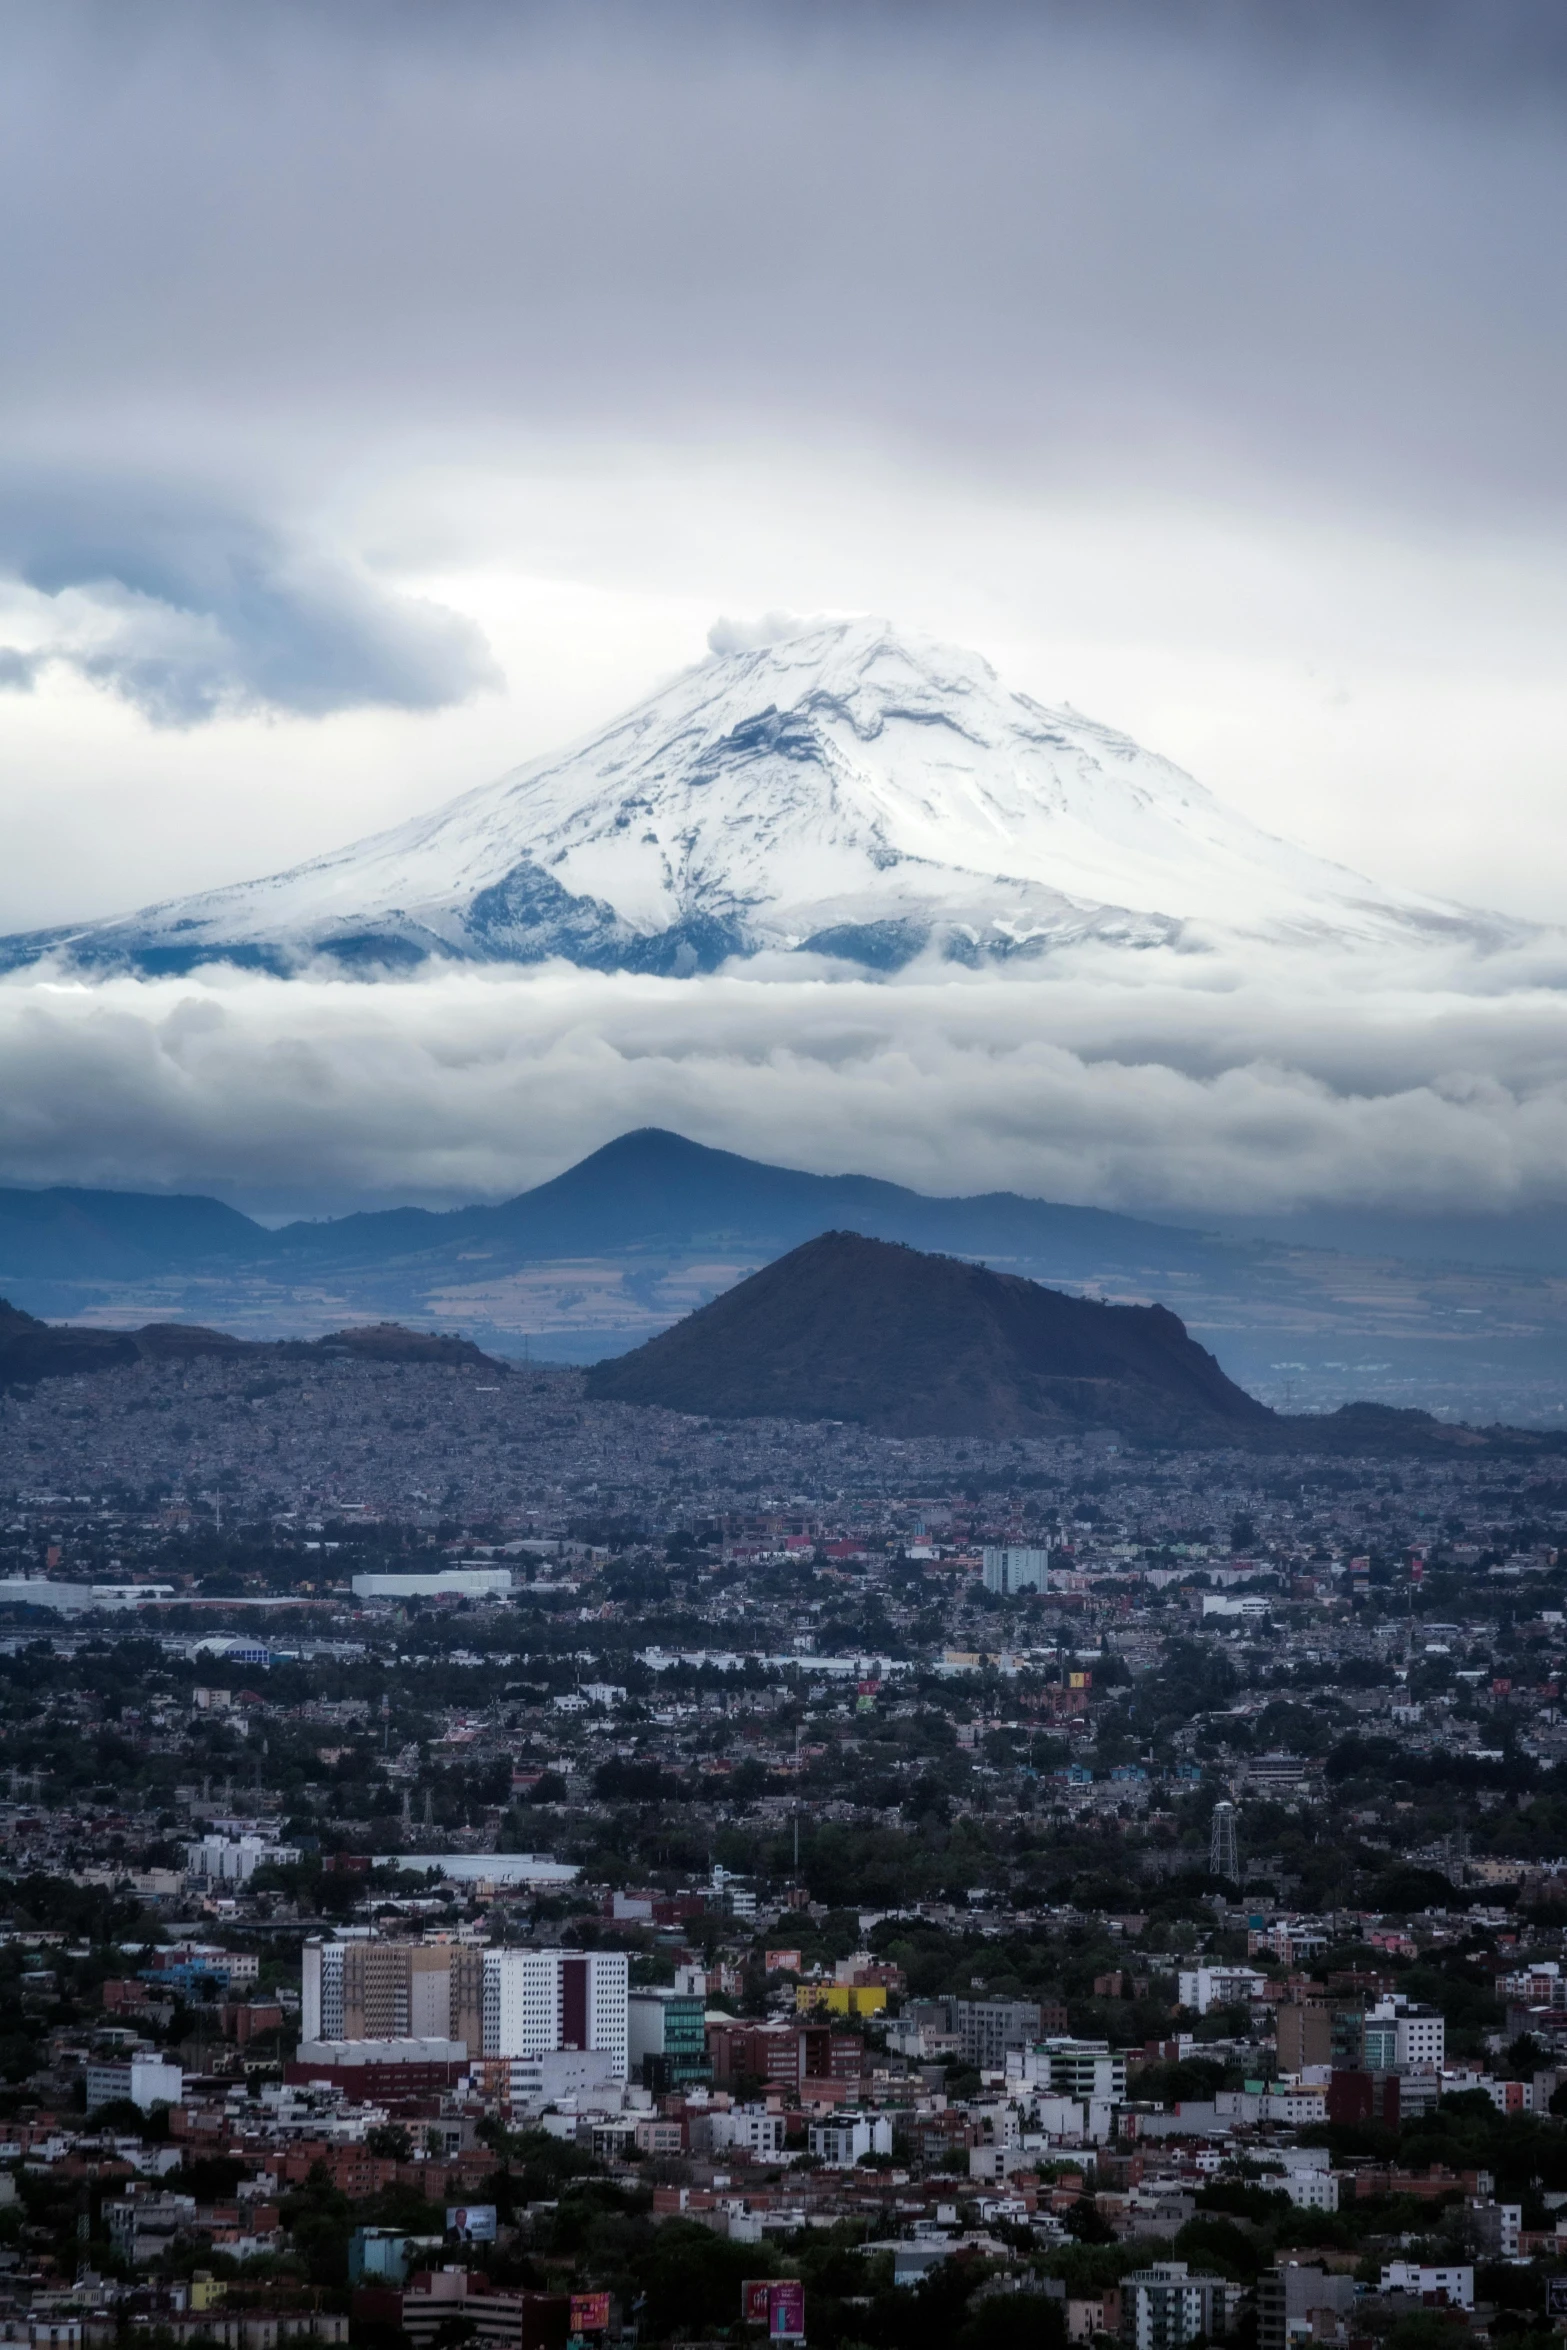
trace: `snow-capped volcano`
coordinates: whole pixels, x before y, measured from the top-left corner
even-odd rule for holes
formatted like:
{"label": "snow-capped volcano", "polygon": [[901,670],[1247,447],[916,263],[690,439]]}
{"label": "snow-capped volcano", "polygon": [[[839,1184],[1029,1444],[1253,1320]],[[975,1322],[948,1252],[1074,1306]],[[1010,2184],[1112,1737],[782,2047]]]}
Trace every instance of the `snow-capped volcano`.
{"label": "snow-capped volcano", "polygon": [[61,953],[83,964],[169,971],[219,959],[289,971],[322,954],[361,968],[402,967],[431,956],[532,963],[556,955],[582,965],[686,973],[765,950],[804,951],[889,970],[926,951],[967,962],[1042,951],[1087,936],[1139,945],[1171,940],[1192,923],[1255,935],[1359,939],[1496,931],[1486,917],[1373,883],[1264,833],[1178,769],[1117,732],[1007,690],[983,658],[867,619],[802,622],[759,647],[715,653],[575,748],[534,762],[423,817],[265,880],[188,897],[107,922],[0,941],[0,967]]}

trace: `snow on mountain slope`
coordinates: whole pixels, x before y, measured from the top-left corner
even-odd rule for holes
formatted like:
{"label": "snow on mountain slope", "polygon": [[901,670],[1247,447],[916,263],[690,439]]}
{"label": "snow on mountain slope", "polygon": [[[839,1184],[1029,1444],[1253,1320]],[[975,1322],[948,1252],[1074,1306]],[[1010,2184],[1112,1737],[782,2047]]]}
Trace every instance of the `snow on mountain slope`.
{"label": "snow on mountain slope", "polygon": [[897,968],[925,950],[970,963],[1092,937],[1134,945],[1174,940],[1189,923],[1259,936],[1356,940],[1497,934],[1489,918],[1373,883],[1264,833],[1181,771],[1114,731],[1008,691],[980,656],[858,619],[801,623],[757,648],[714,654],[576,748],[532,763],[424,817],[268,879],[170,902],[115,921],[0,941],[0,968],[58,952],[87,965],[170,970],[220,958],[287,971],[320,954],[366,969],[406,966],[432,955],[530,962],[555,954],[588,966],[686,973],[767,949],[817,951],[875,968]]}

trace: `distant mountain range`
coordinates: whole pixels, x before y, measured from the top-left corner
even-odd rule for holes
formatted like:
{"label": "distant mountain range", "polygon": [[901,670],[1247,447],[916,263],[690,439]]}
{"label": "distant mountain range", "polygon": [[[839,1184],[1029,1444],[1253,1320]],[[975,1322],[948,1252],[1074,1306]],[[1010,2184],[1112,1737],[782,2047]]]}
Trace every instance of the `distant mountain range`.
{"label": "distant mountain range", "polygon": [[81,1319],[198,1319],[264,1337],[326,1327],[361,1316],[469,1328],[486,1344],[521,1353],[525,1338],[554,1358],[585,1360],[638,1341],[806,1238],[845,1225],[882,1239],[1035,1269],[1072,1288],[1112,1278],[1154,1285],[1197,1278],[1250,1255],[1198,1234],[1107,1212],[1003,1194],[934,1198],[873,1177],[822,1176],[756,1162],[653,1128],[623,1135],[553,1179],[508,1201],[441,1212],[407,1207],[268,1228],[213,1199],[65,1189],[0,1191],[0,1289],[35,1313]]}
{"label": "distant mountain range", "polygon": [[349,1325],[395,1321],[428,1331],[461,1330],[490,1352],[587,1363],[634,1347],[805,1241],[835,1229],[979,1262],[1047,1285],[1127,1303],[1169,1305],[1240,1384],[1282,1408],[1331,1407],[1354,1395],[1479,1418],[1559,1424],[1567,1377],[1567,1288],[1538,1275],[1359,1256],[1211,1233],[1005,1193],[938,1199],[870,1176],[821,1176],[758,1162],[647,1128],[621,1137],[545,1183],[508,1201],[441,1212],[406,1207],[268,1229],[215,1199],[72,1189],[0,1190],[0,1292],[34,1315],[123,1329],[194,1322],[256,1340],[322,1335]]}
{"label": "distant mountain range", "polygon": [[591,1399],[660,1405],[708,1416],[846,1420],[879,1434],[906,1436],[1060,1435],[1107,1427],[1141,1441],[1221,1444],[1259,1434],[1275,1416],[1232,1382],[1164,1306],[1104,1305],[947,1257],[842,1231],[806,1242],[632,1353],[593,1367],[586,1382]]}
{"label": "distant mountain range", "polygon": [[1222,931],[1319,944],[1464,939],[1484,945],[1524,937],[1528,927],[1371,881],[1264,832],[1176,767],[1114,730],[1006,689],[982,657],[866,619],[797,623],[763,646],[713,655],[571,750],[533,762],[421,818],[265,879],[209,891],[122,916],[0,939],[0,970],[59,956],[85,969],[174,973],[219,960],[287,975],[319,960],[369,976],[406,971],[432,958],[527,965],[558,957],[582,966],[685,976],[764,953],[824,957],[853,970],[894,971],[922,955],[968,964],[1035,957],[1089,939],[1132,950]]}
{"label": "distant mountain range", "polygon": [[1200,1234],[1095,1209],[1054,1204],[1004,1192],[960,1198],[931,1197],[873,1177],[817,1175],[758,1162],[649,1127],[620,1136],[558,1176],[507,1201],[446,1211],[402,1208],[269,1228],[211,1198],[53,1188],[35,1191],[0,1189],[0,1280],[119,1281],[159,1272],[203,1273],[224,1265],[328,1273],[421,1263],[510,1265],[641,1248],[740,1246],[775,1254],[799,1240],[847,1222],[878,1237],[973,1254],[1047,1256],[1086,1276],[1105,1262],[1196,1265],[1213,1257],[1215,1245]]}

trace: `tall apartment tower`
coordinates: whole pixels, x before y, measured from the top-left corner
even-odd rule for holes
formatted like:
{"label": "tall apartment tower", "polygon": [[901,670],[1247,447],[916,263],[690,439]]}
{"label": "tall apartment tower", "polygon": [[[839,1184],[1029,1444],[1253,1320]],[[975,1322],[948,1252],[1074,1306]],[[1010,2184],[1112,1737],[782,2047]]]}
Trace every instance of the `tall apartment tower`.
{"label": "tall apartment tower", "polygon": [[1333,2054],[1333,2016],[1328,2007],[1317,2001],[1282,2001],[1276,2009],[1277,2060],[1281,2073],[1300,2073],[1310,2066],[1331,2066]]}
{"label": "tall apartment tower", "polygon": [[624,2080],[628,2072],[628,1967],[625,1953],[503,1949],[484,1952],[483,2054],[488,2057],[533,2058],[560,2052],[589,2052],[603,2056],[613,2077]]}
{"label": "tall apartment tower", "polygon": [[1121,2341],[1126,2350],[1185,2350],[1185,2346],[1227,2332],[1229,2298],[1225,2280],[1215,2275],[1192,2273],[1186,2263],[1169,2261],[1126,2275],[1122,2281]]}
{"label": "tall apartment tower", "polygon": [[463,2042],[472,2058],[482,2050],[484,1949],[472,1944],[447,1943],[410,1946],[410,2036],[444,2038]]}
{"label": "tall apartment tower", "polygon": [[363,2041],[426,2038],[460,2041],[474,2058],[482,2051],[484,1950],[476,1946],[447,1942],[420,1943],[369,1940],[327,1941],[312,1939],[304,1944],[302,1976],[301,2037],[304,2041]]}
{"label": "tall apartment tower", "polygon": [[1028,1589],[1041,1593],[1047,1588],[1050,1551],[1048,1543],[1044,1547],[988,1546],[982,1550],[982,1573],[984,1589],[1005,1597]]}
{"label": "tall apartment tower", "polygon": [[343,1961],[346,1944],[307,1938],[302,1951],[301,2038],[306,2041],[341,2041],[345,2036],[343,2006]]}
{"label": "tall apartment tower", "polygon": [[1215,1806],[1211,1821],[1209,1870],[1211,1875],[1239,1884],[1240,1878],[1234,1804],[1222,1799]]}

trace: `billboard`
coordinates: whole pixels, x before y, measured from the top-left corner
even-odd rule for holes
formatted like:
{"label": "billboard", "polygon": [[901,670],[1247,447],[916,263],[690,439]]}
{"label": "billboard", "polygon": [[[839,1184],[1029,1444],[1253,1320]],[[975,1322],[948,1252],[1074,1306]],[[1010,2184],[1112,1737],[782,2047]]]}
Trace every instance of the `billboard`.
{"label": "billboard", "polygon": [[805,2333],[803,2283],[798,2279],[778,2280],[770,2289],[768,2327],[769,2338],[775,2340],[802,2340]]}
{"label": "billboard", "polygon": [[497,2231],[496,2207],[492,2205],[447,2207],[445,2215],[446,2231],[469,2243],[490,2243],[496,2241]]}
{"label": "billboard", "polygon": [[1546,2315],[1550,2319],[1567,2318],[1567,2276],[1556,2276],[1546,2279]]}
{"label": "billboard", "polygon": [[742,2313],[746,2323],[765,2327],[769,2339],[776,2341],[803,2341],[805,2332],[803,2283],[797,2279],[746,2280],[742,2286]]}
{"label": "billboard", "polygon": [[574,2335],[607,2332],[610,2324],[611,2297],[608,2292],[577,2293],[570,2296],[570,2332]]}

